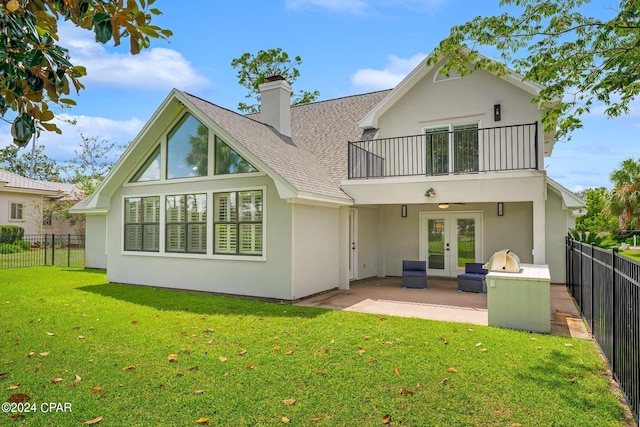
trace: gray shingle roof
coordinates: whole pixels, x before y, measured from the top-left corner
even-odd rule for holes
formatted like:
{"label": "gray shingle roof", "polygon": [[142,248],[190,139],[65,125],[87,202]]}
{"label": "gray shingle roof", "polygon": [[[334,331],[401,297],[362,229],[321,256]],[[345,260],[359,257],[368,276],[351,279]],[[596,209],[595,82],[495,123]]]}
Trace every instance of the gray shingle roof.
{"label": "gray shingle roof", "polygon": [[292,137],[288,138],[281,135],[271,127],[260,122],[260,114],[244,116],[203,100],[187,93],[180,92],[186,97],[200,110],[258,158],[268,167],[295,188],[297,191],[345,199],[350,198],[340,189],[339,182],[347,177],[347,141],[361,139],[363,131],[356,123],[390,91],[383,91],[368,94],[352,96],[297,106],[292,108]]}

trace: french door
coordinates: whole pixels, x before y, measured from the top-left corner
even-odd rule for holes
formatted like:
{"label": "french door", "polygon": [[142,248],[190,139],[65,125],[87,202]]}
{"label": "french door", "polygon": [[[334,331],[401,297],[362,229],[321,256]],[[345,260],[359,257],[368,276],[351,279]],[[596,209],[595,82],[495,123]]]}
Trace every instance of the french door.
{"label": "french door", "polygon": [[420,218],[420,260],[427,260],[427,274],[436,276],[453,277],[463,271],[467,262],[482,261],[482,215],[478,212],[456,212],[432,213],[422,212]]}

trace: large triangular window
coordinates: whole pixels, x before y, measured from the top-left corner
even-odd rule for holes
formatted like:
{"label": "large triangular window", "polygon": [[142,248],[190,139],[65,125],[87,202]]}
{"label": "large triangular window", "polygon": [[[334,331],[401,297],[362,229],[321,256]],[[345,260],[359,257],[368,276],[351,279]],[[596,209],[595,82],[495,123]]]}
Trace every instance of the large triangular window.
{"label": "large triangular window", "polygon": [[131,180],[131,182],[137,182],[156,181],[160,180],[160,147],[158,146],[145,162],[140,169],[139,169]]}
{"label": "large triangular window", "polygon": [[215,175],[257,172],[257,169],[253,166],[222,140],[216,136],[215,139]]}

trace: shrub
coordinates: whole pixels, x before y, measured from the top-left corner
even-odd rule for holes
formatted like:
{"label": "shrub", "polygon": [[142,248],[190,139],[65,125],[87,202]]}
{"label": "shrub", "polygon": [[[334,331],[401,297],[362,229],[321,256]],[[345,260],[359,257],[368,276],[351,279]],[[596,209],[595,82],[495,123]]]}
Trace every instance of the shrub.
{"label": "shrub", "polygon": [[18,246],[24,251],[30,250],[31,246],[31,242],[23,240],[19,240],[14,243],[15,246]]}
{"label": "shrub", "polygon": [[17,241],[22,240],[24,236],[24,227],[4,225],[6,226],[0,226],[0,244],[12,244]]}
{"label": "shrub", "polygon": [[17,245],[6,243],[0,243],[0,254],[9,254],[13,253],[20,252],[22,249]]}

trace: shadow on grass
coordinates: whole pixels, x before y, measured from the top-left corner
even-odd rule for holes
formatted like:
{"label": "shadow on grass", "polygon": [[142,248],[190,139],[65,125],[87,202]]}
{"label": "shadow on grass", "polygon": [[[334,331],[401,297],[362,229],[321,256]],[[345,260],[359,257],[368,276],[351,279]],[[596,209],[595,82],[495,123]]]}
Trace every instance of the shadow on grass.
{"label": "shadow on grass", "polygon": [[592,372],[597,368],[586,366],[578,354],[569,355],[554,349],[546,358],[541,359],[541,363],[534,366],[527,371],[518,373],[516,377],[518,381],[527,382],[532,387],[543,387],[548,390],[554,390],[553,399],[565,401],[566,405],[580,410],[587,411],[593,410],[595,401],[601,413],[609,412],[610,420],[623,419],[623,413],[621,405],[606,405],[604,400],[598,401],[598,397],[586,391],[580,384],[589,374],[607,376],[602,372]]}
{"label": "shadow on grass", "polygon": [[179,290],[161,289],[150,287],[106,283],[79,287],[75,289],[107,297],[164,311],[178,311],[210,315],[246,315],[299,318],[313,318],[326,313],[327,309],[308,308],[231,296],[224,296],[188,291]]}

